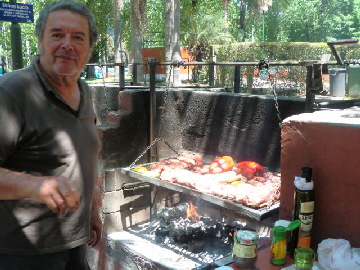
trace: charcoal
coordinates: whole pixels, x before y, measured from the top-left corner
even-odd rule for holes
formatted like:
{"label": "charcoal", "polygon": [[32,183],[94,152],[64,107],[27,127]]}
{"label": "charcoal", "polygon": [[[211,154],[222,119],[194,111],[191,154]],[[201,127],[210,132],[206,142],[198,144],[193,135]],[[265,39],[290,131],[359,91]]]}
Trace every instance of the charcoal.
{"label": "charcoal", "polygon": [[155,230],[155,242],[159,244],[164,244],[165,242],[166,236],[170,235],[169,234],[169,229],[166,227],[160,227]]}
{"label": "charcoal", "polygon": [[161,210],[157,213],[157,218],[164,220],[167,222],[169,222],[173,219],[177,219],[182,217],[186,217],[187,213],[188,205],[187,203],[181,203],[174,207],[167,207]]}

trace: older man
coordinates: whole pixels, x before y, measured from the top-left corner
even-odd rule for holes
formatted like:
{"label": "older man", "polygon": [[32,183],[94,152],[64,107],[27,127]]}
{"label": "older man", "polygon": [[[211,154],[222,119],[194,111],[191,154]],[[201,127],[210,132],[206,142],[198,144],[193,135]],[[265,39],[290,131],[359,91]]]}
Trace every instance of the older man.
{"label": "older man", "polygon": [[42,11],[36,24],[36,31],[40,56],[35,57],[30,67],[7,74],[0,79],[0,269],[24,270],[41,269],[89,269],[85,256],[87,242],[91,247],[97,244],[101,236],[102,224],[99,215],[96,197],[97,161],[100,143],[95,127],[95,115],[92,107],[91,94],[87,85],[79,77],[89,58],[98,35],[93,16],[84,3],[67,1],[52,3]]}

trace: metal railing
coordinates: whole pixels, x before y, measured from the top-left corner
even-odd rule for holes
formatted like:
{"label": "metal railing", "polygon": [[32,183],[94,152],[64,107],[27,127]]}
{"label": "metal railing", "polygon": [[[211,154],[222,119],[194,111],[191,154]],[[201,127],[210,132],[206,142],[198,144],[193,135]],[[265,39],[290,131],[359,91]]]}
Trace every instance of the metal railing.
{"label": "metal railing", "polygon": [[[228,71],[228,76],[232,82],[232,86],[229,87],[233,93],[239,93],[243,92],[257,94],[262,94],[261,90],[266,93],[265,89],[269,89],[273,87],[282,88],[286,88],[291,95],[291,90],[302,91],[306,97],[305,106],[305,112],[310,112],[314,110],[315,95],[324,94],[323,77],[323,71],[327,71],[329,65],[339,65],[338,61],[329,61],[325,62],[318,60],[296,61],[283,61],[271,62],[262,60],[258,62],[157,62],[153,61],[145,63],[132,63],[132,80],[128,86],[125,82],[125,70],[129,65],[125,63],[87,64],[87,66],[112,67],[119,67],[118,82],[114,81],[112,83],[118,83],[121,91],[128,88],[133,88],[141,85],[149,89],[151,93],[155,92],[157,82],[156,77],[157,68],[161,66],[186,67],[205,67],[208,69],[207,74],[207,85],[198,86],[198,83],[195,87],[200,88],[227,87],[219,85],[219,69],[224,68],[232,69],[232,71]],[[143,66],[148,65],[149,75],[149,85],[142,85],[137,74],[138,66]],[[296,71],[300,74],[294,79],[290,78]],[[185,88],[189,85],[174,86],[174,87]]]}

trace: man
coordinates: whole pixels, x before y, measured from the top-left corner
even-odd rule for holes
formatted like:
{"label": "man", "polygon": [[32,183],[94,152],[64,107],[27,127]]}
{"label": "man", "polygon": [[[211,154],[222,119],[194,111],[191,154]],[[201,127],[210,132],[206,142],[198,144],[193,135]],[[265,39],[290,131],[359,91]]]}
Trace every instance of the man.
{"label": "man", "polygon": [[89,58],[98,36],[93,16],[84,3],[68,1],[52,3],[42,11],[36,24],[36,31],[40,56],[34,58],[30,67],[4,75],[0,81],[0,269],[24,270],[41,269],[90,269],[85,258],[86,244],[94,246],[98,243],[101,236],[102,225],[95,193],[97,159],[100,148],[100,142],[94,125],[95,119],[89,88],[79,77]]}

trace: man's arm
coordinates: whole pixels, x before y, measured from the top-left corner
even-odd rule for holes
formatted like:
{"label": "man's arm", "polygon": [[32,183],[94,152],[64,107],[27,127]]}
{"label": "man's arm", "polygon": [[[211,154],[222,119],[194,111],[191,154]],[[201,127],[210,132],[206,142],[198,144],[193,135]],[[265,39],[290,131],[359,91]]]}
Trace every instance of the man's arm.
{"label": "man's arm", "polygon": [[90,231],[90,238],[88,242],[88,246],[94,247],[98,244],[101,239],[102,235],[103,224],[101,219],[99,215],[99,210],[101,206],[101,190],[100,188],[96,186],[94,191],[94,195],[93,197],[91,214]]}
{"label": "man's arm", "polygon": [[18,200],[28,198],[32,199],[35,201],[46,204],[54,213],[60,213],[61,215],[65,215],[67,211],[73,212],[77,209],[79,202],[79,195],[76,187],[72,186],[66,178],[61,176],[39,177],[24,173],[15,172],[0,167],[0,200]]}

